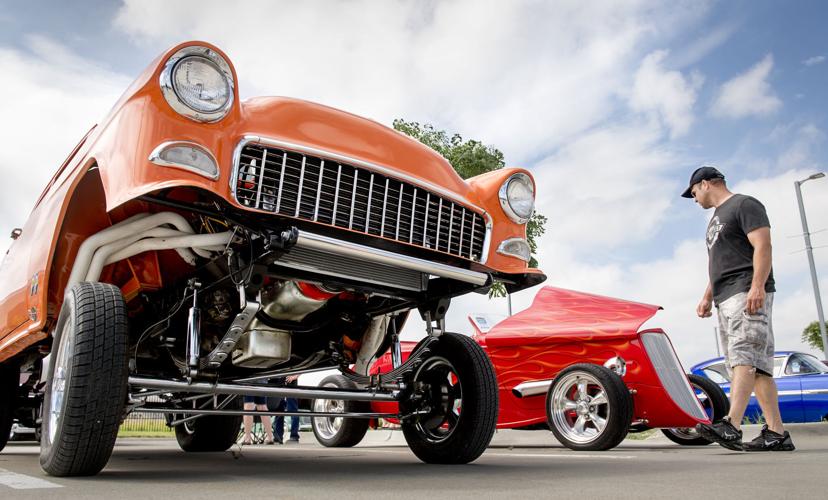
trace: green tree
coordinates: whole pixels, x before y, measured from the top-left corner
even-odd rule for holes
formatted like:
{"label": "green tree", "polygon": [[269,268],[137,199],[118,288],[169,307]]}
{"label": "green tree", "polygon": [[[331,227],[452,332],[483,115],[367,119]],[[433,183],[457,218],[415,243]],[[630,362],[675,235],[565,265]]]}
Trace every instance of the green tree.
{"label": "green tree", "polygon": [[[801,340],[820,352],[824,350],[818,321],[814,321],[804,328],[801,336]],[[828,328],[828,322],[826,322],[826,328]]]}
{"label": "green tree", "polygon": [[[476,140],[464,140],[458,133],[450,134],[442,130],[437,130],[431,125],[397,119],[393,123],[394,129],[419,141],[445,157],[461,177],[465,179],[505,167],[504,155],[500,150]],[[537,250],[537,240],[544,234],[547,217],[535,212],[527,224],[527,239],[532,255],[528,266],[538,268],[538,263],[535,257]],[[506,295],[506,290],[502,283],[494,283],[489,292],[489,297],[501,297]]]}

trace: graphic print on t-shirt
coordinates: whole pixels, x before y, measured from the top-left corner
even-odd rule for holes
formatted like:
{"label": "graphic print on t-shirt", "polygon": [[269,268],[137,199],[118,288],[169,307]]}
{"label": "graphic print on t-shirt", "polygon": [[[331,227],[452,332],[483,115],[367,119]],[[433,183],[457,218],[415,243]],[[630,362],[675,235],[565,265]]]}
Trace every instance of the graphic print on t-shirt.
{"label": "graphic print on t-shirt", "polygon": [[706,236],[707,246],[708,250],[711,249],[716,242],[720,233],[726,225],[721,223],[718,216],[714,216],[709,225]]}

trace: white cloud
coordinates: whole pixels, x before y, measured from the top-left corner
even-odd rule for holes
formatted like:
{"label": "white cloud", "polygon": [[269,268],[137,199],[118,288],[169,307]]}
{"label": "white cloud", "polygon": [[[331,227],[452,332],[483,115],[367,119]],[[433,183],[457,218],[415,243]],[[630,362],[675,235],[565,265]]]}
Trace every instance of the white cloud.
{"label": "white cloud", "polygon": [[673,138],[686,134],[689,130],[694,120],[693,109],[697,97],[697,93],[703,82],[703,77],[697,73],[692,74],[690,78],[686,78],[678,71],[665,69],[663,63],[669,52],[662,50],[651,53],[645,57],[635,76],[635,81],[630,101],[630,105],[633,110],[649,114],[657,118],[670,129]]}
{"label": "white cloud", "polygon": [[4,250],[10,240],[4,239],[14,227],[21,227],[41,191],[75,145],[94,124],[103,117],[129,83],[128,79],[105,69],[73,53],[51,39],[39,36],[26,38],[26,51],[0,46],[0,65],[5,75],[0,81],[0,94],[13,97],[4,101],[4,117],[14,117],[0,121],[0,134],[4,139],[5,146],[0,149],[0,175],[4,181],[0,200],[0,234]]}
{"label": "white cloud", "polygon": [[709,30],[705,30],[701,36],[683,47],[677,47],[675,53],[671,57],[674,67],[680,68],[692,65],[703,59],[730,39],[734,34],[739,26],[735,23],[729,21]]}
{"label": "white cloud", "polygon": [[822,55],[817,55],[819,56],[814,56],[806,59],[801,62],[806,66],[812,66],[820,64],[826,61],[826,57]]}
{"label": "white cloud", "polygon": [[[645,1],[606,3],[594,8],[574,0],[549,4],[534,2],[484,2],[469,0],[438,2],[248,2],[245,9],[228,9],[223,2],[161,2],[126,0],[116,20],[116,26],[144,45],[164,46],[186,39],[209,39],[227,51],[237,67],[242,95],[280,94],[318,101],[387,123],[398,117],[423,121],[499,146],[511,161],[520,163],[567,142],[571,137],[606,119],[613,110],[618,90],[630,85],[630,64],[639,58],[639,46],[660,36],[671,36],[703,11],[692,2],[664,6]],[[670,33],[659,33],[654,27],[671,25]]]}
{"label": "white cloud", "polygon": [[572,248],[591,248],[596,245],[609,249],[648,239],[663,220],[679,186],[664,174],[677,161],[673,153],[659,144],[660,129],[648,126],[625,123],[597,129],[580,136],[551,156],[541,162],[533,169],[538,187],[538,210],[550,218],[545,238],[566,241]]}
{"label": "white cloud", "polygon": [[758,63],[752,67],[746,72],[737,76],[723,84],[711,108],[711,113],[715,116],[723,118],[742,118],[750,116],[764,116],[776,112],[782,105],[782,101],[776,96],[767,80],[773,67],[773,56],[769,54]]}

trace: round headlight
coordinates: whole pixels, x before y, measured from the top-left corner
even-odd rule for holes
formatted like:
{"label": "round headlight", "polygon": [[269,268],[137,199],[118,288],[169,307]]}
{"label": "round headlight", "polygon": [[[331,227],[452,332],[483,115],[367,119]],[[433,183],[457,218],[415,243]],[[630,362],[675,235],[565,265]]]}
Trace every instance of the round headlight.
{"label": "round headlight", "polygon": [[212,122],[220,120],[227,114],[233,103],[234,87],[232,73],[228,64],[217,52],[205,47],[186,47],[173,55],[167,62],[160,79],[162,91],[167,101],[175,111],[194,120],[202,122]]}
{"label": "round headlight", "polygon": [[499,190],[499,196],[502,208],[507,215],[514,221],[520,224],[526,223],[532,215],[534,208],[534,185],[531,179],[528,175],[522,173],[518,173],[509,177]]}

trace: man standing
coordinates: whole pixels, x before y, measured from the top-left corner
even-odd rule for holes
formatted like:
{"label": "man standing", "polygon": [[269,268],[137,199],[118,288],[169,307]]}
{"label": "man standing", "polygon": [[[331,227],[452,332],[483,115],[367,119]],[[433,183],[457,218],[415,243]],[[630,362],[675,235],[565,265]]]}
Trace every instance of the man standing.
{"label": "man standing", "polygon": [[[755,198],[730,192],[721,173],[715,167],[703,166],[694,171],[683,197],[692,198],[704,209],[715,208],[706,236],[709,259],[709,283],[696,311],[699,317],[711,317],[712,303],[716,303],[720,337],[727,369],[731,376],[730,412],[721,422],[697,425],[697,429],[702,436],[729,449],[749,451],[791,451],[795,449],[789,434],[783,427],[779,409],[777,387],[772,377],[774,348],[771,313],[775,289],[772,269],[770,226],[765,207]],[[741,422],[752,391],[756,394],[766,422],[759,436],[750,442],[742,443]]]}

